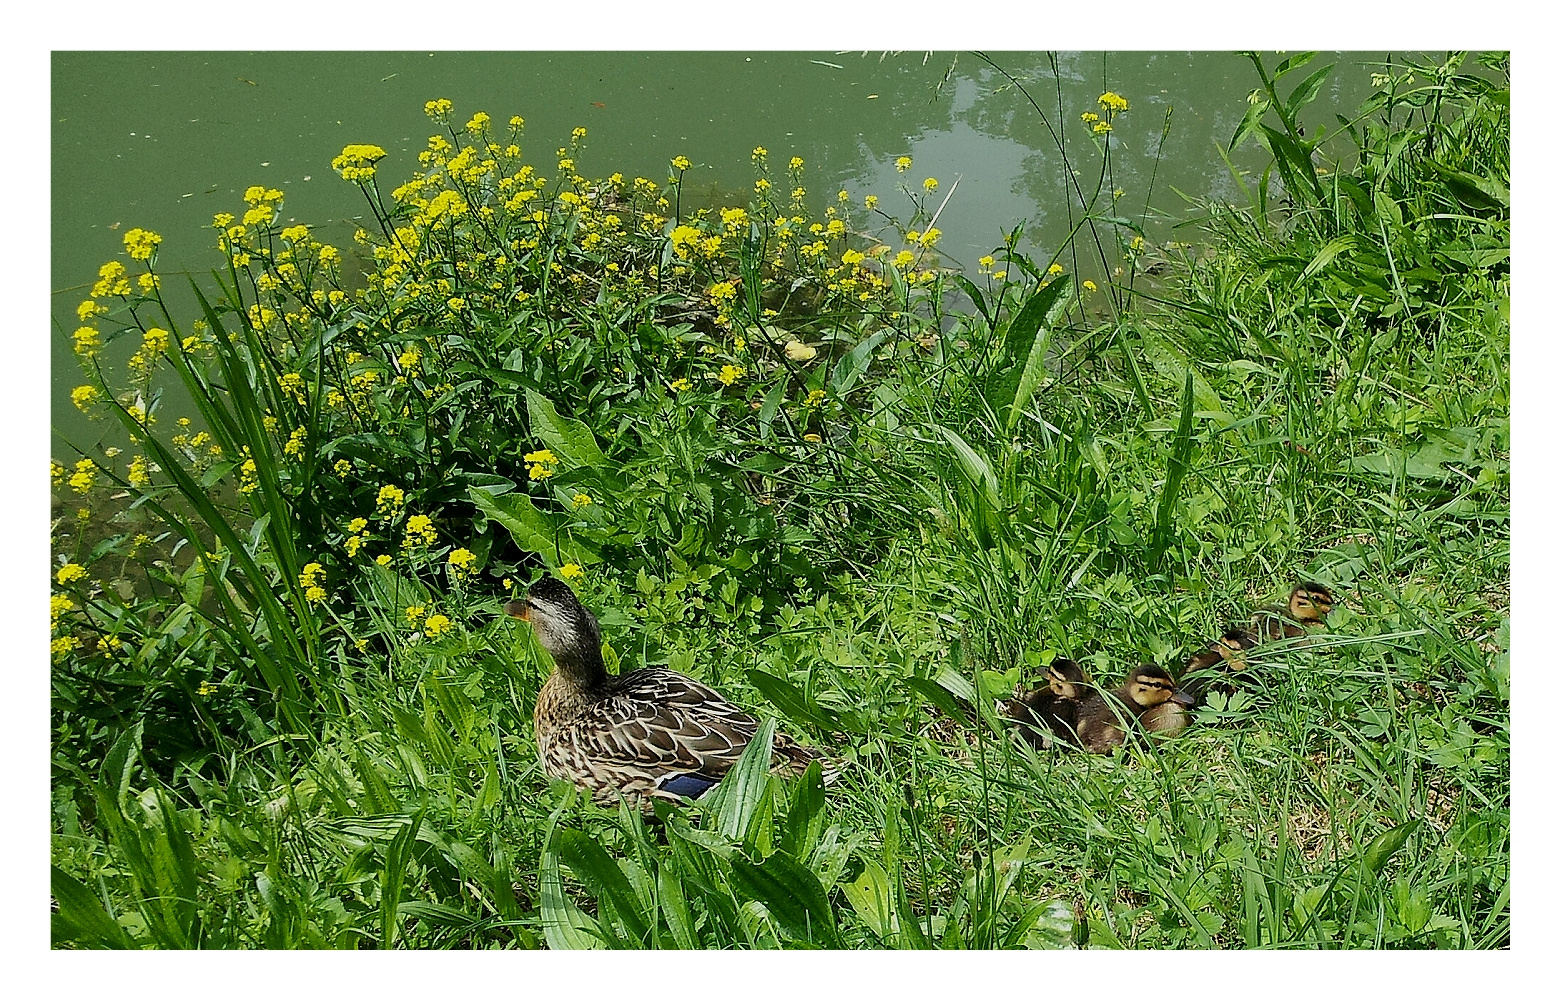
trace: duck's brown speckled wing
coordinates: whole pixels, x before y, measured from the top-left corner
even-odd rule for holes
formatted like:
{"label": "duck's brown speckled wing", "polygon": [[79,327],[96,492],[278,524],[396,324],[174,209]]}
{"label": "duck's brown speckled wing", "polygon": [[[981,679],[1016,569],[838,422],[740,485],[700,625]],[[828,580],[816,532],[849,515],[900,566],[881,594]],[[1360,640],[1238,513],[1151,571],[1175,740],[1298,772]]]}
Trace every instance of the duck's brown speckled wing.
{"label": "duck's brown speckled wing", "polygon": [[[620,794],[674,798],[703,791],[716,782],[736,763],[758,729],[758,721],[707,686],[670,670],[649,667],[613,679],[608,688],[545,738],[544,757],[551,771],[590,787],[601,800]],[[777,762],[811,759],[813,753],[777,734],[774,746]]]}

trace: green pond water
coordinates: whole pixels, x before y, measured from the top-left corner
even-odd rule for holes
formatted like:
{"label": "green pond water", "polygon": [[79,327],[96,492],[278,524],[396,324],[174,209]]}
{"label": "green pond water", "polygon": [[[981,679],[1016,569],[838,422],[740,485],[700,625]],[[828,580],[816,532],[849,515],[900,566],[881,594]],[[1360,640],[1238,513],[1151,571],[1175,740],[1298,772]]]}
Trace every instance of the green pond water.
{"label": "green pond water", "polygon": [[[1111,137],[1112,187],[1123,191],[1118,214],[1144,219],[1150,240],[1198,238],[1171,225],[1190,208],[1182,196],[1238,201],[1238,189],[1217,149],[1229,141],[1259,80],[1247,59],[1228,53],[1060,53],[987,53],[1039,104],[1039,112],[1009,79],[975,54],[727,52],[493,53],[189,53],[56,52],[51,63],[52,453],[63,459],[116,436],[106,421],[89,421],[70,404],[69,390],[82,381],[70,344],[78,306],[106,260],[123,258],[122,234],[135,226],[162,234],[158,265],[177,320],[185,325],[197,315],[184,273],[211,287],[210,271],[221,262],[210,226],[216,212],[243,213],[242,191],[256,183],[286,192],[282,219],[319,226],[318,238],[346,247],[364,209],[361,193],[334,174],[329,162],[347,143],[374,143],[390,152],[378,170],[387,191],[412,173],[434,125],[422,112],[427,99],[449,98],[461,122],[480,109],[500,122],[523,115],[525,157],[547,172],[575,126],[589,129],[577,170],[589,178],[618,172],[663,180],[674,155],[693,160],[684,189],[701,203],[745,204],[754,176],[750,152],[762,144],[777,173],[793,155],[806,161],[804,183],[819,206],[839,190],[880,196],[882,210],[908,219],[911,204],[899,186],[937,177],[936,203],[953,190],[938,220],[943,257],[968,267],[1022,223],[1030,248],[1047,255],[1064,240],[1077,216],[1052,128],[1065,128],[1069,163],[1086,190],[1092,190],[1101,162],[1079,119],[1107,89],[1131,101]],[[1336,127],[1335,113],[1351,114],[1370,92],[1369,75],[1388,57],[1382,53],[1329,53],[1312,65],[1337,64],[1323,93],[1301,116],[1308,129]],[[1249,170],[1266,161],[1249,148],[1233,159]],[[109,366],[120,366],[132,348],[105,352]],[[907,174],[897,173],[894,160],[908,154],[915,162]]]}

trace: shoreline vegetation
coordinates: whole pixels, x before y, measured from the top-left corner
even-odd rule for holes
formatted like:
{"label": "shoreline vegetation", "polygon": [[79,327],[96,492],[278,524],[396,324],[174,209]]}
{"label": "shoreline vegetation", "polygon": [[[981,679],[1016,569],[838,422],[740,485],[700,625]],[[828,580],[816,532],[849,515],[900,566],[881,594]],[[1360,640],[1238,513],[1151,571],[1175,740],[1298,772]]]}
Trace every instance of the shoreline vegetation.
{"label": "shoreline vegetation", "polygon": [[[539,161],[524,148],[524,122],[427,102],[434,131],[410,179],[380,175],[381,146],[348,144],[331,166],[364,194],[372,219],[342,248],[279,221],[283,192],[256,186],[212,223],[220,264],[190,317],[164,307],[158,233],[132,228],[78,310],[76,406],[122,429],[124,442],[52,463],[52,939],[58,948],[1062,948],[1502,948],[1510,946],[1509,59],[1501,54],[1384,66],[1359,112],[1307,130],[1300,118],[1333,69],[1306,53],[1271,64],[1251,53],[1254,88],[1228,150],[1259,143],[1271,165],[1236,179],[1240,204],[1186,201],[1180,225],[1200,242],[1150,245],[1111,171],[1111,143],[1171,126],[1134,117],[1130,96],[1106,90],[1091,108],[1041,108],[1063,154],[1098,167],[1067,194],[1077,223],[1066,244],[1034,252],[1018,226],[966,273],[938,257],[945,183],[898,159],[908,219],[842,190],[820,199],[802,156],[777,163],[759,146],[746,205],[685,205],[692,150],[659,178],[585,175],[587,130]],[[710,684],[767,721],[734,776],[688,807],[602,809],[540,772],[530,720],[547,657],[500,609],[543,573],[563,577],[600,619],[609,669],[662,665]],[[1250,649],[1240,685],[1210,692],[1183,734],[1098,757],[1017,740],[999,705],[1063,656],[1109,689],[1142,662],[1171,672],[1300,579],[1337,595],[1323,631]],[[766,773],[774,722],[841,765],[835,785]],[[188,397],[188,413],[162,406],[168,384]],[[122,368],[103,359],[115,342],[135,348]]]}

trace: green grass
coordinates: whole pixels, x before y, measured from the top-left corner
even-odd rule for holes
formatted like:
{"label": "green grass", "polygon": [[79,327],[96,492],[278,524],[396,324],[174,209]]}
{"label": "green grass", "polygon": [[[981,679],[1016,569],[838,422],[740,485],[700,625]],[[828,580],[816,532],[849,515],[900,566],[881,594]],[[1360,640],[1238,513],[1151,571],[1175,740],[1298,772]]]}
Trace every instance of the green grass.
{"label": "green grass", "polygon": [[[993,249],[1008,277],[939,274],[933,247],[859,271],[841,260],[848,249],[900,238],[859,212],[816,260],[781,238],[774,199],[756,195],[744,223],[680,206],[680,170],[665,189],[558,181],[523,206],[452,218],[363,182],[383,232],[364,243],[369,290],[354,298],[308,240],[260,221],[227,240],[225,273],[198,326],[182,327],[153,294],[124,296],[100,325],[104,338],[170,329],[172,347],[148,356],[188,387],[198,409],[187,428],[158,411],[149,377],[121,384],[85,357],[89,383],[158,471],[132,473],[128,456],[89,455],[98,481],[79,491],[57,475],[56,553],[85,571],[57,582],[52,815],[56,947],[272,948],[739,947],[1503,948],[1510,944],[1509,533],[1509,230],[1506,92],[1455,63],[1388,72],[1373,100],[1333,138],[1301,135],[1294,120],[1325,75],[1299,56],[1257,72],[1264,93],[1233,139],[1263,141],[1275,162],[1241,205],[1194,206],[1208,248],[1147,281],[1132,227],[1080,192],[1100,273],[1123,266],[1102,317],[1080,283],[1007,245]],[[712,796],[688,808],[602,810],[539,771],[529,715],[548,666],[526,629],[497,613],[512,586],[569,565],[620,669],[660,663],[698,676],[842,764],[837,784],[769,777],[760,745]],[[1259,648],[1250,687],[1206,705],[1185,736],[1109,758],[1029,749],[1006,733],[991,704],[1060,654],[1111,681],[1142,660],[1172,667],[1301,576],[1326,582],[1342,598],[1323,635]],[[480,172],[429,186],[496,207],[515,190]],[[611,191],[622,226],[561,195]],[[451,149],[482,130],[432,108]],[[1108,192],[1108,143],[1092,137],[1103,182]]]}

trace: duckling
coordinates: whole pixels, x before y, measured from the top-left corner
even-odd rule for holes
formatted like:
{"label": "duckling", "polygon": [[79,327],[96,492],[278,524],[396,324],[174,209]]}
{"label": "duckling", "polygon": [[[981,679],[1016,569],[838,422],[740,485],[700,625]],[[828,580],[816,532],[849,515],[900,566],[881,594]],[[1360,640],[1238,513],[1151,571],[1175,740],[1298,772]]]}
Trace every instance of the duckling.
{"label": "duckling", "polygon": [[[1305,635],[1308,627],[1323,623],[1336,602],[1331,591],[1321,584],[1304,580],[1292,589],[1285,606],[1269,606],[1257,609],[1249,629],[1232,626],[1217,640],[1188,660],[1183,671],[1186,692],[1199,702],[1208,690],[1220,690],[1227,694],[1235,690],[1228,678],[1247,669],[1244,653],[1262,642],[1292,639]],[[1219,672],[1209,669],[1223,664],[1223,678],[1215,679]]]}
{"label": "duckling", "polygon": [[[531,586],[525,599],[507,603],[505,613],[531,623],[539,642],[555,662],[553,671],[538,693],[534,722],[541,762],[548,775],[568,779],[589,791],[597,804],[609,806],[621,796],[648,811],[654,798],[672,801],[697,798],[716,785],[737,761],[759,727],[758,721],[708,686],[666,668],[648,667],[617,675],[608,674],[602,657],[600,625],[565,582],[546,576]],[[819,754],[777,732],[773,744],[775,769],[799,774]]]}
{"label": "duckling", "polygon": [[[1189,658],[1182,670],[1182,690],[1198,704],[1208,690],[1220,690],[1227,694],[1234,690],[1228,678],[1247,669],[1243,653],[1258,644],[1255,636],[1241,627],[1231,626],[1205,649]],[[1220,664],[1224,669],[1215,670]]]}
{"label": "duckling", "polygon": [[1047,687],[1030,690],[1021,689],[1005,704],[1006,714],[1013,720],[1024,739],[1038,750],[1049,744],[1051,735],[1066,735],[1071,733],[1076,723],[1076,711],[1087,682],[1084,672],[1076,661],[1058,656],[1047,669]]}
{"label": "duckling", "polygon": [[1293,588],[1285,607],[1269,606],[1258,610],[1253,622],[1259,637],[1265,641],[1297,638],[1306,634],[1307,627],[1324,623],[1335,602],[1331,591],[1323,585],[1312,582],[1302,582]]}
{"label": "duckling", "polygon": [[1152,664],[1144,664],[1130,674],[1120,689],[1110,694],[1096,690],[1076,707],[1076,735],[1084,749],[1097,754],[1108,754],[1125,741],[1127,728],[1132,718],[1141,719],[1151,711],[1159,709],[1152,720],[1160,735],[1174,735],[1184,729],[1188,719],[1184,709],[1194,703],[1190,697],[1178,690],[1173,679],[1164,669]]}

